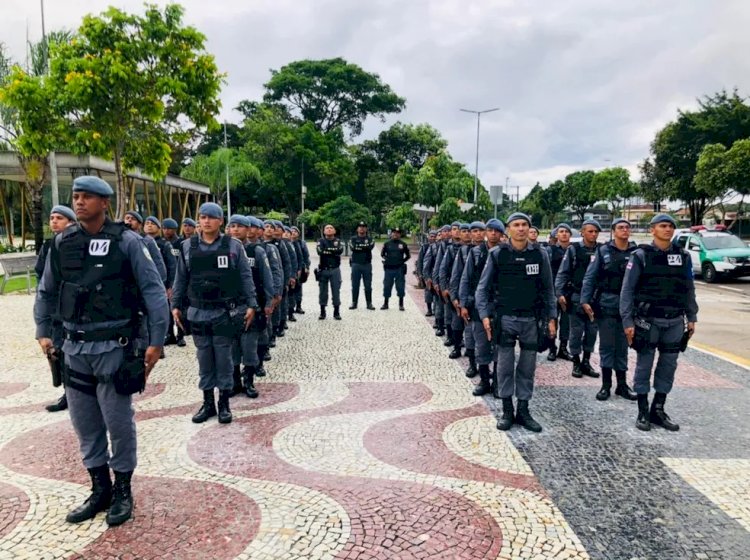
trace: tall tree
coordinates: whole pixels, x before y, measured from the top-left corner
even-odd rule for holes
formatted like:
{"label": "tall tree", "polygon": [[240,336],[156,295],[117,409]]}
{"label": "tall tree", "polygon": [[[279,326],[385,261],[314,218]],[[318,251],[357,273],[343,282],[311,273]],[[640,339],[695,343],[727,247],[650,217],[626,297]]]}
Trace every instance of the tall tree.
{"label": "tall tree", "polygon": [[564,188],[564,182],[559,180],[554,182],[540,193],[538,200],[538,206],[543,218],[543,226],[551,227],[559,213],[563,211],[564,205],[561,199],[561,195]]}
{"label": "tall tree", "polygon": [[639,166],[640,176],[640,180],[638,184],[638,194],[647,202],[654,204],[656,211],[660,208],[661,203],[668,197],[668,192],[665,182],[661,176],[660,172],[653,163],[650,158],[646,158]]}
{"label": "tall tree", "polygon": [[405,106],[405,100],[394,93],[388,85],[383,83],[377,74],[369,73],[360,67],[341,58],[320,60],[299,60],[284,66],[279,70],[272,70],[272,77],[265,85],[267,92],[264,97],[267,102],[281,103],[303,120],[312,122],[318,130],[327,133],[338,127],[347,128],[353,138],[361,133],[365,119],[369,116],[376,116],[383,122],[387,114],[400,112]]}
{"label": "tall tree", "polygon": [[231,187],[243,186],[249,183],[256,184],[260,181],[260,172],[250,159],[247,153],[235,148],[219,148],[208,155],[200,154],[194,157],[189,165],[182,170],[182,176],[195,181],[207,184],[215,195],[221,198],[226,187],[227,177]]}
{"label": "tall tree", "polygon": [[391,229],[398,227],[408,232],[415,231],[419,226],[419,217],[413,209],[411,203],[405,203],[395,207],[389,211],[385,218],[386,226]]}
{"label": "tall tree", "polygon": [[561,199],[565,206],[570,207],[580,220],[584,220],[586,210],[590,208],[597,200],[596,196],[592,194],[591,186],[595,173],[594,171],[587,170],[572,173],[565,177],[563,188],[561,190]]}
{"label": "tall tree", "polygon": [[735,141],[728,150],[721,144],[709,144],[704,147],[698,160],[695,181],[698,191],[705,192],[708,196],[722,201],[720,205],[723,209],[723,200],[728,196],[735,194],[740,195],[736,216],[740,215],[744,202],[744,197],[750,194],[750,139]]}
{"label": "tall tree", "polygon": [[612,221],[618,213],[624,202],[636,194],[636,185],[631,181],[629,171],[621,167],[614,167],[605,169],[595,174],[591,184],[592,195],[598,200],[606,201],[612,218]]}
{"label": "tall tree", "polygon": [[347,233],[354,231],[357,225],[361,220],[369,224],[372,220],[372,215],[367,207],[357,203],[349,196],[345,195],[337,198],[321,206],[315,213],[312,223],[321,228],[327,224],[331,224],[335,226],[340,237],[342,237]]}
{"label": "tall tree", "polygon": [[372,156],[383,170],[395,174],[401,166],[408,162],[412,166],[417,169],[423,166],[428,157],[437,155],[447,149],[447,142],[436,129],[427,124],[420,124],[416,125],[397,122],[389,128],[381,132],[376,139],[362,142],[361,147],[362,152]]}

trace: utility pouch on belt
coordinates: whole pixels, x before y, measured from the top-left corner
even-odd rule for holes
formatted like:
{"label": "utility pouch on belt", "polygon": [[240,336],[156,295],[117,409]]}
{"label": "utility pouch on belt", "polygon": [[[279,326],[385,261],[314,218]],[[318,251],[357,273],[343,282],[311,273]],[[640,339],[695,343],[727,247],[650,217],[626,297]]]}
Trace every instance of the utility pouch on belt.
{"label": "utility pouch on belt", "polygon": [[685,330],[682,336],[680,343],[680,352],[685,352],[687,348],[690,337],[690,334],[688,330]]}
{"label": "utility pouch on belt", "polygon": [[146,387],[144,353],[141,351],[136,351],[131,345],[125,348],[123,362],[120,368],[113,376],[113,382],[116,392],[121,395],[130,395],[142,392]]}
{"label": "utility pouch on belt", "polygon": [[316,282],[320,282],[320,269],[316,267],[314,270],[313,270]]}
{"label": "utility pouch on belt", "polygon": [[549,337],[548,325],[548,321],[541,317],[536,319],[537,331],[537,353],[543,353],[549,350],[553,343],[553,339]]}
{"label": "utility pouch on belt", "polygon": [[62,384],[63,362],[63,356],[61,350],[56,347],[50,350],[47,357],[52,377],[52,383],[53,387],[58,387]]}
{"label": "utility pouch on belt", "polygon": [[646,321],[641,317],[635,316],[634,321],[635,332],[631,346],[636,352],[640,352],[648,347],[650,340],[650,334],[651,324]]}
{"label": "utility pouch on belt", "polygon": [[303,269],[300,275],[299,283],[303,284],[307,282],[309,275],[309,271],[304,269]]}

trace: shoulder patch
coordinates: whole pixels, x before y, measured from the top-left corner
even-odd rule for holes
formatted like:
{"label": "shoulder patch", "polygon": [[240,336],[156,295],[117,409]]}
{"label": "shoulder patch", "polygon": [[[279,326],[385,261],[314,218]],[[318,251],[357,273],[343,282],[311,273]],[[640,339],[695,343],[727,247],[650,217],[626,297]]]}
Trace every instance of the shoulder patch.
{"label": "shoulder patch", "polygon": [[144,244],[142,247],[142,251],[148,260],[153,262],[153,260],[150,253],[148,249]]}

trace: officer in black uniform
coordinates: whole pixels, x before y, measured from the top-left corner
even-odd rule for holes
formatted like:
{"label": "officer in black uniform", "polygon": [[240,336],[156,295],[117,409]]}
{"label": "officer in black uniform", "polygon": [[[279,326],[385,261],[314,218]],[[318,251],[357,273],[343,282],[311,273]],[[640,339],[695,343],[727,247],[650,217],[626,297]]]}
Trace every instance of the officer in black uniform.
{"label": "officer in black uniform", "polygon": [[451,237],[451,227],[447,225],[443,225],[438,231],[438,238],[431,251],[429,261],[430,265],[425,268],[424,272],[427,286],[435,293],[434,308],[436,336],[441,336],[445,335],[445,306],[443,302],[442,295],[438,280],[440,262]]}
{"label": "officer in black uniform", "polygon": [[[503,413],[496,427],[501,430],[509,430],[514,421],[531,431],[540,432],[542,428],[529,413],[528,403],[532,396],[539,338],[539,324],[546,324],[551,338],[555,335],[555,301],[551,270],[547,253],[537,245],[528,241],[528,232],[531,222],[527,215],[517,212],[508,217],[507,229],[512,243],[500,245],[490,253],[481,277],[476,294],[476,303],[488,340],[495,336],[498,347],[498,391],[503,403]],[[514,392],[519,401],[515,419],[512,398]],[[517,341],[520,347],[520,355],[516,365],[514,349]]]}
{"label": "officer in black uniform", "polygon": [[402,230],[398,227],[391,229],[391,239],[384,244],[381,253],[381,257],[384,268],[384,290],[383,294],[384,300],[381,310],[387,310],[389,300],[395,282],[397,295],[399,299],[399,310],[404,312],[405,282],[405,277],[407,268],[406,263],[410,258],[410,253],[407,244],[401,240]]}
{"label": "officer in black uniform", "polygon": [[[565,223],[561,223],[557,227],[553,229],[550,235],[551,240],[547,247],[554,280],[556,281],[559,269],[566,252],[570,244],[570,240],[572,231],[569,225]],[[554,361],[558,358],[566,360],[572,360],[572,356],[568,353],[567,347],[570,333],[570,314],[563,310],[558,301],[557,321],[560,344],[559,349],[555,347],[554,340],[551,346],[547,358],[548,361]]]}
{"label": "officer in black uniform", "polygon": [[[583,222],[581,230],[583,241],[571,244],[568,248],[558,271],[555,281],[555,289],[560,307],[570,315],[571,328],[569,349],[573,362],[572,376],[578,378],[584,375],[599,378],[599,373],[592,368],[589,361],[596,342],[597,332],[597,324],[591,321],[581,307],[580,300],[583,279],[589,265],[593,260],[598,245],[597,238],[602,229],[596,220],[591,219]],[[583,360],[579,357],[583,348]],[[558,225],[558,237],[560,231]]]}
{"label": "officer in black uniform", "polygon": [[358,304],[360,280],[364,283],[364,292],[368,311],[376,309],[372,304],[372,250],[374,249],[375,243],[372,238],[368,233],[367,224],[364,222],[359,222],[355,236],[350,237],[349,244],[352,253],[350,259],[352,291],[352,303],[349,309],[356,309]]}
{"label": "officer in black uniform", "polygon": [[[449,288],[451,299],[457,311],[457,319],[453,329],[459,328],[463,335],[463,342],[469,362],[469,367],[466,373],[467,377],[473,377],[477,374],[475,358],[475,341],[469,315],[461,313],[464,307],[460,297],[460,286],[466,264],[470,257],[471,250],[484,244],[486,225],[480,221],[476,221],[469,224],[470,243],[462,245],[455,261],[451,276],[450,288]],[[455,355],[460,356],[461,348],[460,342],[454,346],[454,351],[450,356]]]}
{"label": "officer in black uniform", "polygon": [[[93,176],[75,178],[72,186],[74,207],[79,224],[68,228],[54,239],[38,290],[34,310],[37,340],[45,354],[53,348],[52,320],[56,315],[62,320],[64,330],[65,384],[72,424],[78,438],[83,459],[92,481],[92,493],[86,501],[67,515],[67,522],[78,523],[93,518],[97,513],[108,509],[106,519],[110,526],[122,524],[131,517],[133,509],[131,478],[137,462],[135,425],[131,394],[142,390],[152,369],[159,359],[168,323],[168,304],[163,284],[142,238],[121,224],[110,221],[106,216],[113,190],[105,181]],[[142,311],[148,324],[148,340],[136,345]],[[114,486],[110,478],[110,466],[115,474]],[[143,354],[135,351],[142,346],[148,346]],[[108,435],[112,452],[110,457]]]}
{"label": "officer in black uniform", "polygon": [[[179,249],[180,238],[178,234],[178,230],[179,226],[175,220],[171,218],[166,218],[161,222],[162,226],[162,235],[166,241],[167,241],[174,247]],[[176,253],[175,257],[179,256]]]}
{"label": "officer in black uniform", "polygon": [[302,286],[302,280],[304,273],[304,257],[300,245],[294,240],[292,227],[284,226],[284,232],[283,239],[288,245],[290,251],[294,253],[296,265],[296,276],[294,286],[289,290],[287,312],[287,318],[289,322],[296,322],[295,309],[299,292]]}
{"label": "officer in black uniform", "polygon": [[[51,210],[49,218],[49,226],[54,236],[44,242],[39,253],[35,267],[35,271],[37,278],[37,284],[41,280],[47,260],[48,253],[51,245],[54,240],[55,235],[64,231],[67,227],[76,223],[76,216],[73,210],[66,206],[60,205],[56,205]],[[54,345],[54,349],[61,349],[63,342],[63,330],[61,321],[55,317],[52,321],[52,338]],[[46,406],[45,409],[49,412],[55,412],[65,410],[68,408],[65,392],[57,401]],[[64,359],[60,350],[57,359]]]}
{"label": "officer in black uniform", "polygon": [[[625,334],[629,344],[637,350],[637,362],[634,380],[634,389],[637,394],[639,412],[636,424],[637,429],[648,431],[653,423],[670,431],[679,431],[679,425],[671,420],[664,409],[667,395],[671,390],[677,365],[678,355],[694,332],[698,313],[690,254],[671,242],[676,225],[674,219],[666,214],[659,214],[650,221],[653,244],[642,245],[634,251],[626,268],[620,299],[620,311]],[[648,399],[652,369],[657,348],[660,356],[653,371],[655,395],[649,412]]]}
{"label": "officer in black uniform", "polygon": [[326,308],[328,301],[328,290],[330,285],[335,320],[341,320],[340,311],[340,290],[342,282],[340,268],[341,257],[344,247],[340,240],[335,235],[335,227],[328,223],[324,228],[324,236],[317,241],[316,251],[320,258],[319,271],[319,295],[320,313],[319,320],[324,320],[326,316]]}
{"label": "officer in black uniform", "polygon": [[160,235],[161,224],[157,218],[153,216],[149,216],[145,220],[143,228],[145,235],[153,240],[159,250],[165,265],[167,272],[167,277],[165,282],[165,286],[170,297],[176,271],[176,265],[177,261],[173,252],[171,244]]}
{"label": "officer in black uniform", "polygon": [[[220,229],[223,222],[223,210],[218,204],[207,202],[199,207],[200,234],[184,241],[173,292],[175,303],[187,296],[189,300],[187,314],[196,348],[199,368],[199,387],[203,392],[203,405],[192,418],[193,423],[201,423],[218,414],[213,389],[219,388],[218,417],[219,423],[230,423],[232,419],[229,401],[233,387],[232,345],[237,334],[249,328],[253,321],[257,303],[251,268],[245,250],[240,241],[221,234]],[[173,303],[172,313],[176,323],[181,324],[182,311]]]}

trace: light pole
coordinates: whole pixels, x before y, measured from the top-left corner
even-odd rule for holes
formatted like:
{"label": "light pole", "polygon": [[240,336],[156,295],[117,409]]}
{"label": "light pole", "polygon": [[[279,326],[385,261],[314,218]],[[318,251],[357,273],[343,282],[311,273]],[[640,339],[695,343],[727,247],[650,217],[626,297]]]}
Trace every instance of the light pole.
{"label": "light pole", "polygon": [[497,111],[500,109],[498,108],[494,108],[490,109],[483,110],[477,111],[478,110],[459,109],[463,112],[472,113],[477,115],[477,128],[476,151],[475,170],[474,191],[473,201],[475,205],[477,202],[478,178],[479,147],[480,129],[480,121],[482,113],[487,113]]}
{"label": "light pole", "polygon": [[[227,215],[231,216],[230,186],[229,179],[229,156],[227,152],[227,157],[225,169],[226,185],[227,209]],[[224,145],[225,149],[228,148],[227,135],[227,131],[226,122],[224,122]]]}
{"label": "light pole", "polygon": [[[304,214],[305,208],[305,201],[307,190],[306,186],[304,184],[304,159],[302,159],[301,166],[301,214]],[[305,243],[305,224],[303,221],[301,224],[301,230],[302,242]]]}

